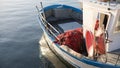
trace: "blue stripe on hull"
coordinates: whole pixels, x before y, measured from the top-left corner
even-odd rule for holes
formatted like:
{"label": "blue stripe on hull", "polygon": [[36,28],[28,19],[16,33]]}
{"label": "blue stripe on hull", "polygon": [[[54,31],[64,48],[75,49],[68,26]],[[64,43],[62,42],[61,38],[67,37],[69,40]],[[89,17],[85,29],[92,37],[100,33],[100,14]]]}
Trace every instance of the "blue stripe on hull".
{"label": "blue stripe on hull", "polygon": [[58,8],[71,9],[74,11],[81,13],[83,12],[79,9],[75,8],[71,6],[63,5],[59,4],[61,5],[54,5],[48,6],[44,8],[44,11],[47,11],[51,9]]}

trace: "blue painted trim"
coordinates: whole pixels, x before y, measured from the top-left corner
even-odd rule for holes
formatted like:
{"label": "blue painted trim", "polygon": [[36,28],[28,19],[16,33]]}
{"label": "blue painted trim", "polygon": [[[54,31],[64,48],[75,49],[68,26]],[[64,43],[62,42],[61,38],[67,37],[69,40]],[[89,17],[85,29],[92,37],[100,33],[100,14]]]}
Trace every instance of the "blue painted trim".
{"label": "blue painted trim", "polygon": [[[96,62],[96,61],[85,58],[86,57],[79,59],[81,58],[76,57],[62,49],[62,47],[61,49],[57,43],[56,46],[64,52],[71,56],[72,57],[80,61],[89,65],[90,65],[102,68],[120,68],[120,66],[116,66],[108,64],[105,64],[100,62]],[[52,40],[52,39],[51,38],[51,40]]]}
{"label": "blue painted trim", "polygon": [[83,13],[81,9],[75,8],[71,6],[65,5],[60,5],[62,4],[58,5],[53,5],[42,8],[45,10],[43,11],[48,11],[48,10],[56,8],[60,8],[71,9],[74,11],[78,12]]}

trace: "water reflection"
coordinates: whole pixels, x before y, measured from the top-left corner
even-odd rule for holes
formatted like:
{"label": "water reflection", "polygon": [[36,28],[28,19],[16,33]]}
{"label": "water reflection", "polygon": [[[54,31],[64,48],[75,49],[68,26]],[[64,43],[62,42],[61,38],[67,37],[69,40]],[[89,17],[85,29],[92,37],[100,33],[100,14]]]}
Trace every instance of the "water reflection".
{"label": "water reflection", "polygon": [[[48,44],[46,42],[44,38],[44,34],[42,34],[42,37],[41,37],[40,42],[39,42],[41,45],[40,45],[40,50],[42,51],[40,52],[40,56],[42,60],[42,58],[45,58],[43,59],[44,61],[43,62],[45,62],[44,66],[45,66],[45,68],[66,68],[66,66],[58,59],[58,57],[49,49]],[[51,67],[48,67],[48,66],[51,66]],[[42,55],[42,56],[41,55]],[[44,59],[45,59],[45,60]],[[46,67],[47,66],[47,67]]]}
{"label": "water reflection", "polygon": [[39,0],[21,0],[0,0],[0,68],[43,68],[42,66],[43,64],[41,59],[40,61],[39,54],[39,43],[38,45],[39,38],[41,34],[40,28],[38,22],[37,16],[37,12],[35,8],[35,6],[38,2],[39,4]]}

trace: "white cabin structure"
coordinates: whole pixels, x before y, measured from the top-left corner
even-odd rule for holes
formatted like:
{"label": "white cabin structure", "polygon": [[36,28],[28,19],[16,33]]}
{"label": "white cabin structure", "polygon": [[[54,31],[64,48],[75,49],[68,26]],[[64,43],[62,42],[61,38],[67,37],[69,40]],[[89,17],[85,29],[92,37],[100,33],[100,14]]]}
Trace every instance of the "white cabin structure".
{"label": "white cabin structure", "polygon": [[[106,51],[109,52],[119,49],[120,49],[120,4],[118,3],[119,1],[115,3],[103,2],[93,0],[91,1],[84,1],[83,8],[83,22],[84,36],[84,38],[87,30],[92,32],[95,37],[95,30],[94,30],[97,18],[99,17],[99,23],[100,23],[99,25],[106,34],[106,39],[105,37],[106,41]],[[100,34],[100,31],[99,32]]]}

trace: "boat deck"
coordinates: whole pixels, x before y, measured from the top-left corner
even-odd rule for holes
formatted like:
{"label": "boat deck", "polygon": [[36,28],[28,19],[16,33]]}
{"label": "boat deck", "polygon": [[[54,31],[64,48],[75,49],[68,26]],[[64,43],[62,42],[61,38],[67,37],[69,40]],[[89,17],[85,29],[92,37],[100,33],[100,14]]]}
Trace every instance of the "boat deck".
{"label": "boat deck", "polygon": [[120,49],[117,49],[117,50],[110,52],[109,52],[105,55],[99,56],[101,57],[97,60],[104,63],[116,65],[120,65]]}
{"label": "boat deck", "polygon": [[113,51],[109,53],[108,54],[109,58],[107,58],[111,60],[110,61],[108,60],[110,62],[115,64],[116,65],[120,65],[120,49],[118,49]]}
{"label": "boat deck", "polygon": [[82,27],[82,21],[80,22],[77,21],[72,19],[64,19],[66,20],[62,20],[51,22],[49,23],[52,25],[61,33],[65,32],[65,31],[74,29]]}

